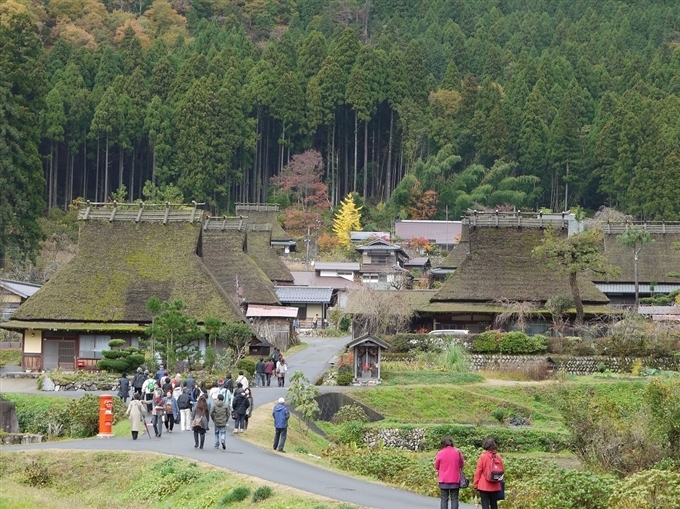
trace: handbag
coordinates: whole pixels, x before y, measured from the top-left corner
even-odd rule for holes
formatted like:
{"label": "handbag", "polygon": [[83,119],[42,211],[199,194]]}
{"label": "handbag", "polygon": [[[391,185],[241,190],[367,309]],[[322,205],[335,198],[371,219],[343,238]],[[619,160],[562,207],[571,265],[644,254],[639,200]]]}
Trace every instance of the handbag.
{"label": "handbag", "polygon": [[202,417],[198,416],[199,417],[195,417],[191,422],[191,424],[192,428],[201,427],[202,421]]}
{"label": "handbag", "polygon": [[[464,489],[469,487],[470,483],[469,479],[466,476],[463,470],[463,469],[461,465],[460,472],[460,476],[459,487],[460,489]],[[462,455],[459,450],[460,461],[461,459],[460,463],[462,466],[463,461]]]}
{"label": "handbag", "polygon": [[505,483],[504,481],[500,481],[501,486],[501,490],[497,492],[496,500],[505,500]]}

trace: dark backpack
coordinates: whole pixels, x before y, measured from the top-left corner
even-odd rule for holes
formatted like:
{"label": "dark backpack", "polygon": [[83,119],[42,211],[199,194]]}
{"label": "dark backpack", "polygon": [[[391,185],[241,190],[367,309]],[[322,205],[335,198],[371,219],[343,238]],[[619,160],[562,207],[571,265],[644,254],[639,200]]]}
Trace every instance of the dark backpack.
{"label": "dark backpack", "polygon": [[490,482],[499,482],[503,481],[504,477],[504,467],[502,459],[499,455],[494,453],[491,457],[491,462],[489,467],[486,473],[486,480]]}

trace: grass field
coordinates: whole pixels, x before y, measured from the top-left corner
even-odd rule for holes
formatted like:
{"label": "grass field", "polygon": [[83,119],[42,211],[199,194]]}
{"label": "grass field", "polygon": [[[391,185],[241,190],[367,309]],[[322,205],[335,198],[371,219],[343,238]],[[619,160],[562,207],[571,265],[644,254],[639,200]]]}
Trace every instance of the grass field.
{"label": "grass field", "polygon": [[[233,508],[282,509],[350,509],[358,506],[336,502],[326,498],[196,462],[153,453],[103,452],[88,452],[72,451],[66,455],[61,451],[3,452],[0,467],[2,486],[0,490],[0,509],[31,509],[37,507],[48,509],[108,509],[112,507],[124,507],[130,509],[160,509],[180,507],[195,509]],[[271,489],[271,497],[254,503],[253,496],[259,488],[261,493],[268,491],[265,487]],[[234,491],[248,494],[240,502]]]}
{"label": "grass field", "polygon": [[0,367],[7,365],[21,365],[22,359],[22,353],[21,349],[0,349]]}

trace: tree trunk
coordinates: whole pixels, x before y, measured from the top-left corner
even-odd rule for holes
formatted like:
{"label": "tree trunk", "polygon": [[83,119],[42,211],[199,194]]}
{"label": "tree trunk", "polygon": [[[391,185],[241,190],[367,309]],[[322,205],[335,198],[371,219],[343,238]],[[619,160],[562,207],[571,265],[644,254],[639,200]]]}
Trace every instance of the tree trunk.
{"label": "tree trunk", "polygon": [[123,172],[124,164],[123,166],[124,156],[124,150],[122,144],[121,144],[119,148],[119,165],[118,186],[118,190],[120,190],[124,184],[123,183]]}
{"label": "tree trunk", "polygon": [[577,273],[572,271],[569,275],[569,283],[576,310],[576,320],[575,325],[579,326],[583,325],[584,321],[584,311],[577,280]]}
{"label": "tree trunk", "polygon": [[635,302],[635,312],[637,313],[639,310],[639,276],[638,269],[639,253],[639,249],[634,249],[634,280]]}
{"label": "tree trunk", "polygon": [[393,130],[393,122],[394,110],[390,108],[390,124],[389,131],[388,152],[386,174],[386,199],[387,201],[391,198],[392,182],[392,152]]}
{"label": "tree trunk", "polygon": [[353,177],[353,184],[352,191],[356,193],[357,185],[357,177],[358,155],[358,115],[355,111],[354,135],[354,154]]}
{"label": "tree trunk", "polygon": [[47,195],[48,193],[48,210],[52,209],[53,187],[53,179],[54,157],[54,144],[53,140],[50,140],[50,155],[48,176],[47,180],[48,186]]}
{"label": "tree trunk", "polygon": [[83,188],[82,195],[83,199],[87,199],[87,168],[87,136],[84,137],[83,152],[83,158],[82,181],[82,190]]}
{"label": "tree trunk", "polygon": [[366,119],[364,129],[364,151],[363,174],[363,195],[365,201],[368,196],[368,127],[369,123]]}
{"label": "tree trunk", "polygon": [[108,132],[106,136],[105,153],[105,159],[104,182],[104,191],[103,202],[106,202],[109,196],[109,136]]}
{"label": "tree trunk", "polygon": [[96,159],[95,182],[95,202],[99,201],[99,193],[100,185],[99,181],[100,161],[100,138],[98,135],[97,140],[97,152]]}
{"label": "tree trunk", "polygon": [[53,195],[54,193],[53,200],[53,205],[56,209],[58,206],[58,175],[59,153],[59,142],[57,142],[55,148],[55,156],[53,176]]}
{"label": "tree trunk", "polygon": [[129,202],[132,203],[133,201],[134,194],[135,188],[134,188],[135,166],[135,149],[133,148],[131,164],[130,183],[129,198]]}

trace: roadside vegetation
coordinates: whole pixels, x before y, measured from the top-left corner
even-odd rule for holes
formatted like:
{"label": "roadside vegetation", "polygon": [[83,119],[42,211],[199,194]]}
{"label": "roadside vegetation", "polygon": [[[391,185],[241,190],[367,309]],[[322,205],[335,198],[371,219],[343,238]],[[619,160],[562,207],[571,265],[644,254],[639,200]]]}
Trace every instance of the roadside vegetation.
{"label": "roadside vegetation", "polygon": [[0,367],[7,365],[21,365],[22,355],[21,349],[0,349]]}
{"label": "roadside vegetation", "polygon": [[3,488],[0,497],[0,507],[18,509],[41,507],[52,509],[123,507],[134,509],[189,507],[196,509],[234,508],[281,509],[285,507],[304,509],[352,509],[358,506],[341,503],[284,486],[268,483],[240,474],[209,466],[185,459],[152,453],[104,452],[71,451],[66,455],[59,451],[3,452],[3,460],[0,464],[0,476],[3,480]]}

